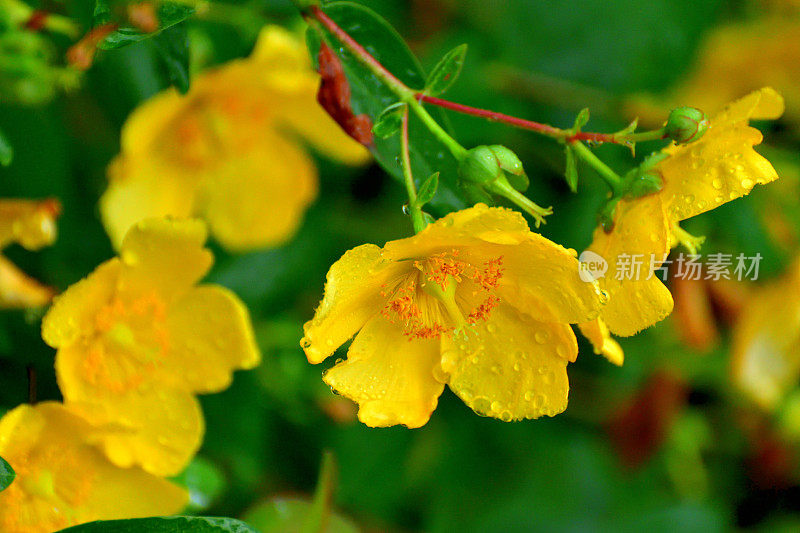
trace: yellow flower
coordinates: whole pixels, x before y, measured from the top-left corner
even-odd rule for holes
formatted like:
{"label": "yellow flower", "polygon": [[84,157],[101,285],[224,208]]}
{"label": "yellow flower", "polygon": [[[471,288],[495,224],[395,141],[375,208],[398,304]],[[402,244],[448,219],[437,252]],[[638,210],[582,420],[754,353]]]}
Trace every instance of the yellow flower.
{"label": "yellow flower", "polygon": [[0,493],[0,531],[7,533],[47,533],[90,521],[165,515],[178,513],[189,500],[186,491],[170,482],[149,474],[138,468],[120,468],[110,463],[102,453],[90,444],[91,426],[59,403],[45,402],[34,406],[22,405],[7,413],[0,421],[0,455],[16,470],[16,479],[6,490]]}
{"label": "yellow flower", "polygon": [[754,291],[743,310],[734,328],[731,347],[733,380],[746,395],[764,409],[770,410],[778,407],[789,391],[796,387],[800,371],[800,297],[800,261],[796,261],[782,278]]}
{"label": "yellow flower", "polygon": [[[38,250],[53,243],[57,234],[55,221],[60,212],[60,206],[57,200],[51,199],[38,201],[6,199],[0,201],[0,250],[16,242],[28,250]],[[21,308],[46,306],[51,300],[55,291],[28,276],[0,254],[0,308]]]}
{"label": "yellow flower", "polygon": [[363,163],[368,156],[367,150],[347,136],[316,102],[315,96],[320,77],[312,70],[307,51],[300,40],[279,27],[269,25],[263,31],[250,58],[235,61],[200,75],[184,97],[171,88],[149,100],[132,113],[122,131],[122,151],[108,168],[110,184],[100,203],[103,222],[114,244],[118,247],[128,229],[136,222],[147,217],[200,215],[208,221],[212,233],[227,249],[240,250],[277,245],[289,239],[299,227],[303,213],[317,193],[317,174],[313,161],[295,137],[302,137],[326,155],[348,164]]}
{"label": "yellow flower", "polygon": [[134,225],[122,243],[120,257],[104,262],[89,276],[58,297],[43,321],[43,339],[58,350],[55,363],[59,386],[67,404],[96,427],[94,437],[114,464],[125,467],[139,463],[148,472],[160,475],[174,475],[182,469],[200,445],[203,431],[203,417],[194,394],[219,391],[230,385],[233,369],[255,367],[260,357],[254,341],[247,310],[234,294],[221,287],[210,285],[194,286],[210,269],[214,257],[203,246],[206,236],[204,225],[196,220],[149,219]]}
{"label": "yellow flower", "polygon": [[415,428],[426,424],[446,383],[476,413],[508,420],[554,415],[566,409],[568,389],[566,365],[577,356],[577,342],[569,324],[595,319],[603,302],[595,284],[581,281],[574,253],[530,231],[519,212],[479,205],[444,217],[412,237],[387,243],[383,248],[368,243],[347,252],[329,271],[323,299],[312,320],[304,324],[305,336],[301,343],[311,364],[321,362],[355,334],[346,359],[327,371],[323,379],[339,393],[359,403],[359,420],[370,426],[404,425]]}
{"label": "yellow flower", "polygon": [[640,116],[644,124],[654,124],[663,119],[669,109],[683,105],[690,105],[701,109],[710,115],[717,113],[729,102],[761,87],[773,86],[787,98],[787,118],[796,123],[800,118],[800,86],[797,82],[800,77],[800,41],[796,37],[800,31],[800,17],[772,16],[764,19],[721,26],[711,32],[700,49],[697,61],[685,80],[681,83],[664,98],[637,96],[631,99],[629,113]]}
{"label": "yellow flower", "polygon": [[[763,88],[733,103],[711,120],[708,130],[699,141],[686,145],[670,145],[661,152],[667,157],[655,167],[663,181],[663,189],[657,193],[637,199],[621,201],[616,208],[614,229],[607,234],[601,227],[596,230],[590,248],[608,261],[609,267],[605,276],[599,280],[601,287],[609,293],[610,299],[601,316],[612,333],[623,336],[629,336],[662,320],[673,310],[672,296],[660,280],[659,271],[650,276],[651,260],[654,268],[661,266],[672,245],[687,238],[677,223],[745,195],[757,184],[764,184],[775,180],[778,176],[771,164],[752,147],[762,141],[762,133],[748,124],[750,119],[775,119],[783,112],[783,98],[771,88]],[[617,275],[632,265],[634,255],[642,263],[638,274],[633,270]]]}

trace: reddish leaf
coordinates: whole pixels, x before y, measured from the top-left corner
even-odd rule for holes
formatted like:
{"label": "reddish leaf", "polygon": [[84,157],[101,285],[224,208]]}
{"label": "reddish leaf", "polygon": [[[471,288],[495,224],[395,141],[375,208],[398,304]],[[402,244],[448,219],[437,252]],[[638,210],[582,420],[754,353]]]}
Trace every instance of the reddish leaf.
{"label": "reddish leaf", "polygon": [[320,104],[328,113],[342,128],[347,134],[363,145],[370,146],[373,142],[372,126],[371,121],[366,114],[355,115],[350,105],[351,91],[340,60],[329,46],[323,42],[318,55],[319,72],[321,76],[321,84],[317,94],[317,99]]}

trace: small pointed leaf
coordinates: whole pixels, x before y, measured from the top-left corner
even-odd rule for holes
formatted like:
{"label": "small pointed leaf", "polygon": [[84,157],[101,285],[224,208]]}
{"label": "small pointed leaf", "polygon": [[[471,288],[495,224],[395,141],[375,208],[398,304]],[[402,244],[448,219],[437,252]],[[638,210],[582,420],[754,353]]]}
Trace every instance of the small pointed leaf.
{"label": "small pointed leaf", "polygon": [[427,80],[424,92],[429,95],[436,96],[445,92],[456,80],[460,73],[464,63],[467,50],[467,44],[462,44],[449,51],[437,64],[432,71]]}
{"label": "small pointed leaf", "polygon": [[387,139],[397,133],[401,129],[403,113],[405,112],[406,104],[398,102],[384,109],[378,117],[373,126],[372,130],[375,135],[382,139]]}
{"label": "small pointed leaf", "polygon": [[577,131],[580,131],[588,122],[590,117],[590,113],[588,108],[583,108],[578,114],[575,120],[573,128]]}
{"label": "small pointed leaf", "polygon": [[417,197],[416,204],[421,207],[432,200],[435,195],[438,188],[439,180],[439,172],[436,172],[424,181],[420,187]]}
{"label": "small pointed leaf", "polygon": [[15,478],[15,472],[11,466],[0,456],[0,492],[6,489],[12,483]]}
{"label": "small pointed leaf", "polygon": [[578,175],[577,164],[577,159],[573,149],[570,145],[566,145],[566,156],[565,175],[566,181],[570,189],[573,193],[577,192]]}

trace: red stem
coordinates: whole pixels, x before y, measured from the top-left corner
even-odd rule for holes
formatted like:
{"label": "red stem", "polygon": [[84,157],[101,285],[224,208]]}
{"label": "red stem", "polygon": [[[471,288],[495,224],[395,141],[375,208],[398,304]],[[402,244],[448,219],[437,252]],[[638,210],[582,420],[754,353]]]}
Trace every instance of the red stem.
{"label": "red stem", "polygon": [[373,68],[381,72],[391,83],[407,88],[407,86],[390,72],[379,62],[362,46],[340,27],[317,6],[311,6],[310,11],[314,18],[318,21],[339,40],[357,53],[363,61],[370,64]]}

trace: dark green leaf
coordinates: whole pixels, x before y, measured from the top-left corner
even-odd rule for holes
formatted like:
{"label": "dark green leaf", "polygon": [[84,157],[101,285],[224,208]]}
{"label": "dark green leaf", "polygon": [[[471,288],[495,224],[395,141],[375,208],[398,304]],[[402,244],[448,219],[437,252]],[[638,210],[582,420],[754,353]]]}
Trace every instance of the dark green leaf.
{"label": "dark green leaf", "polygon": [[178,516],[173,517],[131,519],[123,520],[99,521],[76,526],[61,530],[62,532],[77,533],[177,533],[256,533],[255,529],[243,522],[229,518]]}
{"label": "dark green leaf", "polygon": [[98,46],[99,49],[107,50],[120,48],[152,37],[167,29],[172,27],[186,19],[195,12],[194,8],[186,5],[167,2],[164,2],[159,5],[157,12],[159,23],[159,29],[155,32],[149,33],[145,33],[136,28],[130,27],[123,27],[107,36]]}
{"label": "dark green leaf", "polygon": [[[424,75],[418,62],[402,39],[390,25],[371,10],[361,5],[350,2],[334,2],[325,6],[325,12],[332,19],[381,63],[409,87],[420,87],[424,85]],[[456,191],[457,162],[448,149],[412,114],[409,121],[411,167],[414,175],[429,176],[435,172],[441,172],[439,191],[431,206],[441,213],[463,208],[465,204]],[[396,103],[398,98],[385,83],[365,68],[351,55],[341,48],[333,35],[326,32],[325,36],[341,59],[351,88],[351,104],[355,114],[365,113],[374,120],[390,105]],[[399,162],[400,148],[399,135],[386,139],[376,138],[371,151],[381,166],[398,180],[404,180]],[[440,123],[444,123],[444,115],[437,110],[431,110],[433,115]]]}
{"label": "dark green leaf", "polygon": [[15,478],[15,473],[12,467],[0,456],[0,492],[7,488],[11,484]]}
{"label": "dark green leaf", "polygon": [[312,62],[312,66],[314,70],[319,70],[319,63],[317,53],[321,45],[319,32],[314,27],[308,27],[305,33],[306,43],[308,50],[309,50]]}
{"label": "dark green leaf", "polygon": [[372,129],[374,134],[382,139],[386,139],[397,133],[401,129],[403,115],[406,109],[406,103],[398,102],[384,109],[375,122]]}
{"label": "dark green leaf", "polygon": [[439,183],[439,173],[438,171],[425,180],[420,187],[417,197],[417,205],[421,207],[432,200],[436,193]]}
{"label": "dark green leaf", "polygon": [[13,157],[13,148],[10,144],[4,133],[0,129],[0,166],[7,166],[11,164]]}
{"label": "dark green leaf", "polygon": [[424,92],[434,96],[444,93],[456,80],[460,73],[464,63],[467,50],[467,44],[462,44],[449,51],[437,64],[427,79]]}
{"label": "dark green leaf", "polygon": [[568,185],[573,193],[577,191],[578,176],[577,165],[577,158],[571,146],[567,145],[565,151],[566,155],[565,176]]}
{"label": "dark green leaf", "polygon": [[178,88],[181,93],[185,94],[189,89],[190,85],[189,64],[190,60],[189,41],[185,24],[179,24],[159,33],[153,40],[159,55],[167,71],[171,84]]}

